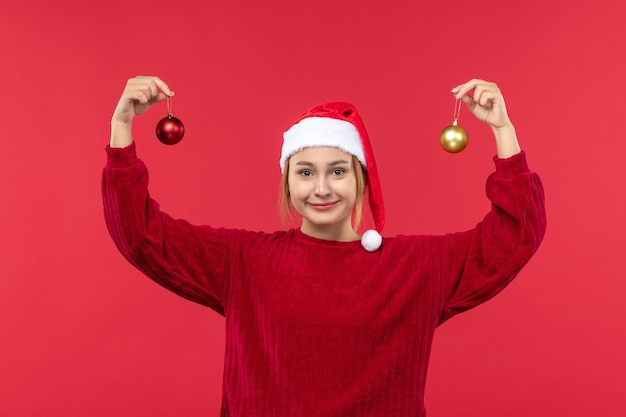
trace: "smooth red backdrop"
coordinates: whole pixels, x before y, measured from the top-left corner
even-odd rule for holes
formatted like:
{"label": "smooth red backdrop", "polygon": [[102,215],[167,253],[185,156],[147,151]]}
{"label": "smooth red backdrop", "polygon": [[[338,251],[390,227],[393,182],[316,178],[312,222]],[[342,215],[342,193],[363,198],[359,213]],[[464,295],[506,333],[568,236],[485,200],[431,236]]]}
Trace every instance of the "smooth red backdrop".
{"label": "smooth red backdrop", "polygon": [[220,402],[223,343],[222,317],[171,294],[138,273],[119,255],[107,233],[102,216],[100,179],[111,114],[127,79],[138,74],[158,74],[175,90],[174,113],[186,123],[186,136],[181,144],[167,148],[154,138],[154,124],[167,113],[164,102],[136,121],[135,137],[140,155],[151,169],[151,192],[168,212],[193,222],[270,231],[281,227],[276,210],[281,134],[304,109],[326,100],[348,100],[358,105],[375,147],[388,214],[385,234],[447,232],[471,228],[489,207],[483,192],[495,148],[489,131],[462,109],[460,121],[470,133],[470,146],[460,155],[445,154],[438,146],[439,131],[452,121],[454,101],[448,89],[475,76],[499,82],[532,168],[542,174],[547,194],[549,228],[542,248],[515,282],[496,299],[441,326],[435,339],[426,398],[429,416],[626,416],[624,233],[625,150],[624,97],[626,7],[622,1],[360,1],[149,1],[59,1],[2,2],[0,16],[0,110],[3,145],[0,154],[0,415],[15,417],[48,416],[217,416]]}

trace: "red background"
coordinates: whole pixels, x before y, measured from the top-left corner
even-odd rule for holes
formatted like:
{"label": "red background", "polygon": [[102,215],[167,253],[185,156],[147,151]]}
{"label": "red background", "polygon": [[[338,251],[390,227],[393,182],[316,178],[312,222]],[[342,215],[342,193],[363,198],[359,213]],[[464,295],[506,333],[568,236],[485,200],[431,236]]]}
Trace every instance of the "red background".
{"label": "red background", "polygon": [[154,124],[167,113],[164,102],[136,121],[135,136],[139,153],[151,169],[151,191],[166,211],[193,222],[270,231],[281,227],[276,212],[281,134],[304,109],[324,101],[347,100],[359,106],[376,151],[388,216],[385,234],[447,232],[471,228],[489,207],[483,191],[495,149],[488,129],[462,110],[460,122],[470,133],[470,145],[462,154],[450,155],[438,148],[438,133],[452,118],[454,101],[448,89],[474,76],[496,81],[503,90],[511,116],[533,169],[541,174],[546,188],[549,228],[542,248],[514,283],[494,300],[444,324],[437,333],[430,367],[426,404],[431,416],[626,416],[624,237],[625,144],[624,111],[626,7],[622,1],[371,1],[245,1],[235,2],[156,1],[2,2],[0,17],[0,109],[3,146],[0,155],[0,416],[195,416],[218,415],[223,353],[223,319],[210,311],[172,295],[135,271],[117,252],[104,226],[99,186],[112,112],[127,79],[138,74],[158,74],[177,92],[172,109],[187,125],[185,140],[172,148],[160,144],[154,137]]}

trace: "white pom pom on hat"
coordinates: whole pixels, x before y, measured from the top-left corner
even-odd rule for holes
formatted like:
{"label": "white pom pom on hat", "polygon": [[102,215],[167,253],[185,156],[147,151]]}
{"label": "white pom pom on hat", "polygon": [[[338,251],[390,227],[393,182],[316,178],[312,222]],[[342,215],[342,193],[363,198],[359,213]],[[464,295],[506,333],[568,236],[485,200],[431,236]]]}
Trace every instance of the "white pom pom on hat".
{"label": "white pom pom on hat", "polygon": [[373,252],[380,248],[382,244],[382,236],[377,231],[373,229],[369,229],[363,233],[361,239],[361,243],[364,248],[369,252]]}
{"label": "white pom pom on hat", "polygon": [[304,148],[325,146],[336,147],[356,157],[367,171],[367,186],[369,190],[369,204],[376,230],[367,230],[363,235],[361,241],[364,248],[370,252],[376,251],[382,244],[382,238],[380,234],[385,222],[385,213],[381,189],[372,148],[363,122],[354,105],[346,102],[330,102],[311,108],[300,116],[289,130],[285,132],[283,136],[284,140],[280,160],[281,171],[283,171],[287,160],[290,156]]}

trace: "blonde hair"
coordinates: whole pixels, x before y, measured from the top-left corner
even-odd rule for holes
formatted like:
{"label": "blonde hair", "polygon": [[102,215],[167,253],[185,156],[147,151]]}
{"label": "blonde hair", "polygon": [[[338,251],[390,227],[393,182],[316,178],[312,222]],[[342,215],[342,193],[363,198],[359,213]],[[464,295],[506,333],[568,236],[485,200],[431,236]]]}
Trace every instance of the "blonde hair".
{"label": "blonde hair", "polygon": [[[362,219],[363,205],[366,188],[366,173],[363,167],[357,157],[352,156],[352,164],[356,180],[356,199],[353,211],[353,221],[352,226],[354,231],[357,233]],[[290,220],[296,219],[297,215],[290,198],[288,178],[289,172],[290,158],[286,160],[281,179],[280,187],[279,200],[280,215],[283,225],[287,226]]]}

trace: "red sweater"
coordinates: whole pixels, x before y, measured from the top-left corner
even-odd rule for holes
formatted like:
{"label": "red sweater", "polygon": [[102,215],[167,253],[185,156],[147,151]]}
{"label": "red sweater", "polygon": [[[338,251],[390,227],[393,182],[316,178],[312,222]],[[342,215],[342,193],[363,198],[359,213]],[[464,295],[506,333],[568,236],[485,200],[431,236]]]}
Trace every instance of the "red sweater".
{"label": "red sweater", "polygon": [[400,236],[385,238],[379,251],[367,253],[358,242],[336,242],[312,238],[296,230],[267,233],[192,225],[163,213],[148,193],[148,172],[133,145],[123,149],[107,148],[108,162],[104,170],[102,187],[106,222],[110,233],[123,256],[150,278],[179,295],[206,306],[225,316],[226,336],[222,415],[234,417],[425,416],[423,401],[427,368],[434,330],[442,322],[493,297],[507,285],[537,250],[545,231],[544,193],[539,177],[528,169],[524,152],[508,159],[495,159],[496,171],[487,180],[487,195],[494,207],[472,231],[439,236]]}

